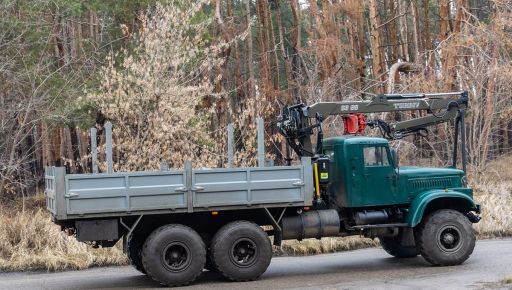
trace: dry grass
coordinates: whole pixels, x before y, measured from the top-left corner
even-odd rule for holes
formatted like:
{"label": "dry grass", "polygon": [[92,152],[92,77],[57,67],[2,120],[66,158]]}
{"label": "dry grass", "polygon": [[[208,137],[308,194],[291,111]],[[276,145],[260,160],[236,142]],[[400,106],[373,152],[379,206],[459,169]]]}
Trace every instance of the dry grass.
{"label": "dry grass", "polygon": [[512,169],[509,168],[512,163],[512,156],[509,157],[503,157],[498,160],[489,163],[485,171],[479,174],[475,174],[470,178],[471,186],[474,190],[475,200],[482,206],[482,219],[475,227],[480,238],[490,238],[497,237],[512,236]]}
{"label": "dry grass", "polygon": [[512,277],[508,277],[510,278],[506,278],[502,280],[502,283],[505,284],[512,284]]}
{"label": "dry grass", "polygon": [[480,204],[482,208],[481,221],[474,226],[480,238],[490,238],[497,237],[512,236],[512,184],[487,184],[475,186],[475,198]]}
{"label": "dry grass", "polygon": [[302,241],[291,240],[287,241],[283,241],[283,244],[281,248],[275,248],[274,252],[278,255],[308,255],[346,251],[377,246],[380,243],[376,240],[355,236],[340,238],[332,237],[334,238],[322,238],[321,240],[315,239],[306,239]]}
{"label": "dry grass", "polygon": [[117,265],[127,264],[127,258],[118,247],[107,249],[95,249],[85,244],[79,242],[73,237],[69,237],[59,230],[61,229],[52,223],[47,213],[40,209],[23,213],[9,214],[4,210],[0,210],[0,271],[20,271],[40,269],[52,270],[75,269],[82,269],[94,266]]}

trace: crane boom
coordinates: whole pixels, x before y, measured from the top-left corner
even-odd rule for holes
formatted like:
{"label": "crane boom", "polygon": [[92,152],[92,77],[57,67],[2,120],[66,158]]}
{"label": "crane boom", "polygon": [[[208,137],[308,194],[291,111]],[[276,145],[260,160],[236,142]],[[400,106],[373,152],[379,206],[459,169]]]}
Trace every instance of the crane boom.
{"label": "crane boom", "polygon": [[[450,121],[455,121],[455,137],[458,138],[459,127],[462,135],[464,132],[464,116],[468,106],[468,92],[463,92],[395,94],[383,94],[375,96],[371,100],[331,102],[318,102],[309,106],[302,104],[284,107],[278,125],[279,132],[284,135],[288,143],[299,156],[313,156],[321,153],[323,136],[322,123],[325,118],[335,115],[341,115],[344,119],[346,128],[349,120],[351,125],[359,128],[355,131],[350,132],[345,128],[346,133],[356,133],[361,133],[365,126],[376,127],[380,129],[384,137],[390,140],[400,139],[411,134],[418,134],[424,137],[428,132],[427,127]],[[402,111],[422,111],[427,113],[428,115],[412,119],[388,123],[383,120],[367,120],[362,114],[390,112],[399,112]],[[311,140],[314,130],[318,130],[316,151],[313,151]],[[463,146],[463,163],[465,167],[465,150]],[[457,144],[454,144],[454,150],[456,155],[457,151]],[[454,164],[456,157],[454,155]],[[462,139],[464,143],[464,135]]]}
{"label": "crane boom", "polygon": [[[424,110],[434,110],[447,109],[451,103],[456,102],[460,105],[466,106],[468,102],[466,92],[458,92],[454,93],[424,94],[406,94],[402,95],[394,94],[384,94],[375,96],[372,100],[360,101],[323,102],[318,102],[305,108],[306,117],[315,117],[315,113],[319,113],[323,116],[358,113],[369,113],[392,112],[401,111]],[[448,98],[450,96],[461,96],[456,100]]]}

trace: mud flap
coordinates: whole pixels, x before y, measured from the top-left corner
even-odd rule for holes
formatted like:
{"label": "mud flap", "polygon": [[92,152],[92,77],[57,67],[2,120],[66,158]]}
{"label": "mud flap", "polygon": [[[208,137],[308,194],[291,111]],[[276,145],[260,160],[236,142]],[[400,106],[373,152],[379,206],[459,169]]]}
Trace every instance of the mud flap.
{"label": "mud flap", "polygon": [[400,242],[402,246],[415,246],[415,242],[413,228],[402,228],[401,231],[401,240]]}

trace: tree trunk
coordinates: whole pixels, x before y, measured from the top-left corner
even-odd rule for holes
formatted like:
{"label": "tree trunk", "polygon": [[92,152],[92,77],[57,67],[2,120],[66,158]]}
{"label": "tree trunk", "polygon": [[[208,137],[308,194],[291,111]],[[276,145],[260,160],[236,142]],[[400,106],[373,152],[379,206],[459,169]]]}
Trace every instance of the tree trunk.
{"label": "tree trunk", "polygon": [[[319,76],[320,74],[320,81],[323,81],[329,78],[331,74],[331,66],[329,62],[328,50],[332,48],[327,48],[327,34],[324,28],[324,24],[321,18],[318,6],[316,1],[310,1],[310,11],[311,17],[314,22],[315,31],[311,31],[311,41],[314,43],[316,51],[316,56],[320,65]],[[327,9],[323,11],[324,13]]]}
{"label": "tree trunk", "polygon": [[409,43],[408,34],[408,27],[407,18],[408,10],[406,0],[398,0],[399,8],[399,12],[401,16],[399,19],[400,30],[399,28],[400,34],[401,52],[401,56],[403,61],[410,61],[409,46],[408,48]]}
{"label": "tree trunk", "polygon": [[61,18],[57,13],[54,17],[53,22],[53,36],[55,40],[55,47],[54,49],[56,62],[56,66],[59,68],[63,67],[65,63],[64,62],[64,47],[61,36],[62,30],[61,22]]}
{"label": "tree trunk", "polygon": [[356,11],[354,11],[355,17],[355,25],[356,47],[355,47],[357,55],[358,60],[358,64],[356,70],[359,79],[358,83],[359,90],[361,93],[366,83],[366,64],[367,48],[365,38],[365,20],[365,10],[364,1],[356,1]]}
{"label": "tree trunk", "polygon": [[274,88],[275,92],[280,90],[280,73],[279,62],[278,51],[275,40],[274,25],[272,20],[272,16],[270,10],[270,3],[267,2],[267,10],[266,8],[268,23],[268,30],[270,31],[270,35],[271,43],[272,47],[271,50],[273,54],[273,58],[274,62],[272,66],[272,75],[275,76],[274,81]]}
{"label": "tree trunk", "polygon": [[432,44],[430,28],[429,9],[430,9],[429,4],[429,0],[423,0],[424,22],[423,20],[424,25],[423,26],[425,38],[425,46],[424,46],[427,59],[425,63],[427,67],[427,71],[433,70],[434,68],[434,56],[430,53],[432,49]]}
{"label": "tree trunk", "polygon": [[286,80],[286,84],[285,103],[289,104],[292,102],[290,90],[293,86],[292,73],[290,61],[286,52],[284,45],[285,40],[284,39],[282,22],[281,9],[280,1],[276,1],[277,15],[276,13],[277,19],[278,30],[279,38],[279,47],[285,70]]}
{"label": "tree trunk", "polygon": [[441,41],[446,39],[448,36],[448,31],[450,19],[450,7],[449,9],[450,0],[440,0],[439,5],[440,5],[439,12],[440,17],[439,24],[439,37]]}
{"label": "tree trunk", "polygon": [[291,30],[292,38],[292,59],[291,63],[292,75],[294,81],[293,84],[292,94],[296,102],[300,101],[301,92],[300,79],[302,74],[301,73],[301,24],[300,9],[299,5],[298,0],[290,0],[290,4],[292,12],[293,21],[293,25]]}
{"label": "tree trunk", "polygon": [[413,29],[414,49],[414,60],[415,62],[419,62],[419,57],[421,49],[421,42],[419,38],[419,17],[418,13],[417,0],[412,0],[411,5],[412,3],[413,21]]}
{"label": "tree trunk", "polygon": [[389,4],[390,14],[391,19],[388,25],[389,27],[389,33],[391,49],[391,56],[390,61],[393,63],[397,61],[398,49],[399,43],[398,45],[396,30],[396,21],[395,16],[396,18],[395,0],[389,0]]}
{"label": "tree trunk", "polygon": [[[483,124],[478,146],[479,145],[481,152],[480,159],[478,164],[482,167],[485,165],[489,151],[489,141],[494,119],[495,107],[496,80],[498,72],[498,49],[496,45],[493,45],[491,49],[491,63],[488,69],[489,77],[485,91],[485,108],[483,114]],[[493,14],[492,29],[495,34],[500,28],[496,19],[499,12],[497,8]],[[457,27],[457,23],[454,29],[461,29]],[[457,2],[462,2],[461,0]]]}
{"label": "tree trunk", "polygon": [[91,10],[90,12],[89,10],[89,33],[88,37],[90,42],[93,42],[95,40],[94,33],[94,14],[92,13],[95,13]]}
{"label": "tree trunk", "polygon": [[255,91],[254,74],[253,65],[254,67],[253,56],[253,40],[251,24],[251,11],[250,6],[251,0],[246,0],[245,4],[246,10],[246,22],[248,29],[247,42],[248,52],[247,50],[248,58],[247,56],[248,65],[247,69],[248,69],[249,78],[248,83],[248,87],[249,97],[254,99],[254,110],[257,117],[258,113],[258,106]]}
{"label": "tree trunk", "polygon": [[243,87],[241,72],[240,57],[238,37],[238,33],[237,29],[234,24],[234,21],[232,7],[232,0],[228,0],[228,15],[230,18],[230,23],[229,25],[234,48],[233,55],[234,70],[235,88],[237,97],[232,107],[234,108],[238,106],[242,103],[243,92],[242,85]]}
{"label": "tree trunk", "polygon": [[[455,81],[456,75],[455,66],[457,55],[458,55],[457,46],[453,46],[452,50],[449,48],[445,51],[444,56],[445,57],[444,62],[445,84],[447,89],[451,90],[455,89]],[[457,0],[457,12],[454,26],[453,27],[453,33],[455,37],[460,34],[462,22],[465,17],[464,0]]]}
{"label": "tree trunk", "polygon": [[[384,62],[381,56],[381,38],[379,29],[380,25],[377,11],[378,9],[376,0],[370,0],[369,2],[370,28],[370,33],[371,37],[370,41],[372,56],[372,66],[373,76],[374,80],[379,82],[385,79],[384,72],[385,74]],[[383,86],[379,85],[376,90],[377,93],[382,93],[383,91],[382,87]]]}

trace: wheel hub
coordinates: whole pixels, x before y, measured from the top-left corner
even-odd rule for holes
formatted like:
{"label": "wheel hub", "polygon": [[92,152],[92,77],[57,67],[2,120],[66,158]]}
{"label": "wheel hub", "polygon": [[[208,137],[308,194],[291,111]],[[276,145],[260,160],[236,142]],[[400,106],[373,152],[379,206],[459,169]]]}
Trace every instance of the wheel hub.
{"label": "wheel hub", "polygon": [[162,262],[166,269],[172,272],[180,272],[186,269],[190,265],[191,261],[191,257],[189,248],[184,244],[180,242],[172,242],[165,248],[162,254]]}
{"label": "wheel hub", "polygon": [[454,243],[455,239],[455,238],[452,234],[448,233],[447,233],[443,235],[443,239],[444,243],[449,244],[450,244],[450,245]]}
{"label": "wheel hub", "polygon": [[447,253],[452,253],[457,251],[461,248],[462,244],[462,235],[460,231],[456,226],[451,225],[447,225],[439,229],[437,236],[437,244],[439,248],[443,251]]}
{"label": "wheel hub", "polygon": [[256,261],[258,251],[255,243],[251,240],[247,238],[241,238],[234,242],[231,251],[230,257],[232,262],[234,262],[237,266],[242,267],[249,267],[253,265]]}

